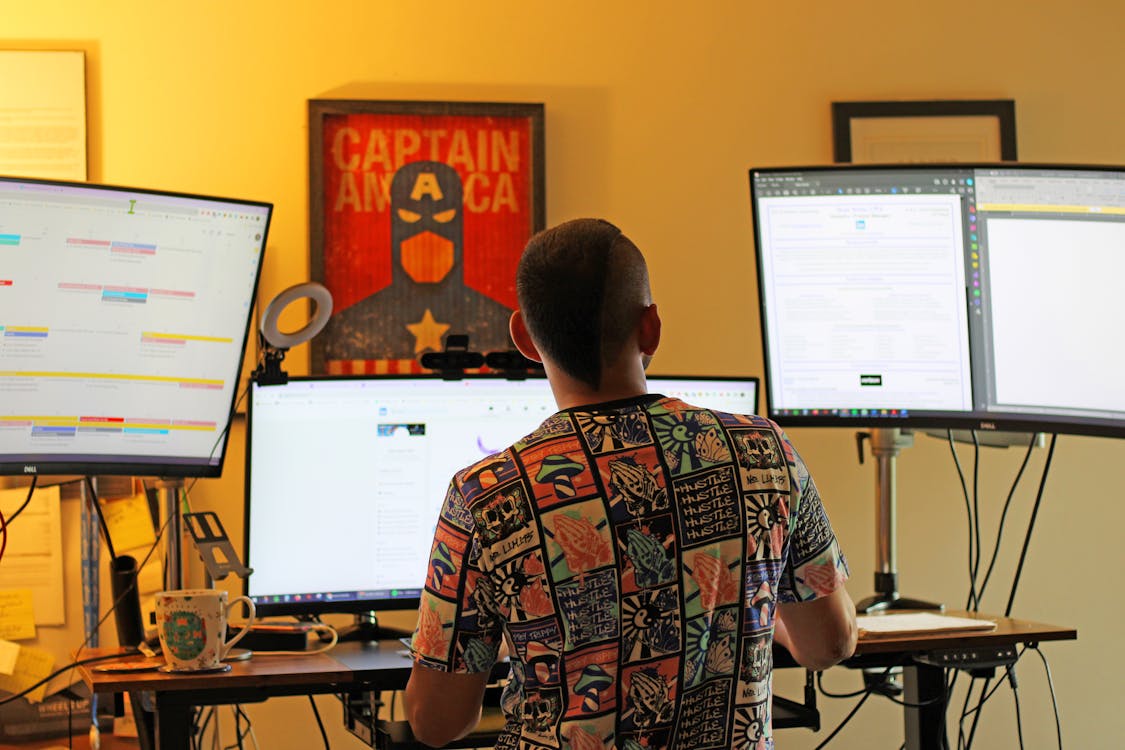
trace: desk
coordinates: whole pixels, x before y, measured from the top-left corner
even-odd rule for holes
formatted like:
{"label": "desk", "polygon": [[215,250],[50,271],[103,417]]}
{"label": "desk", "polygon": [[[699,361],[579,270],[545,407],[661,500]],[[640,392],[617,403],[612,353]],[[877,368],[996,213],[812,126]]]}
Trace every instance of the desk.
{"label": "desk", "polygon": [[844,663],[845,667],[858,668],[903,667],[904,700],[921,707],[904,707],[904,733],[907,747],[911,750],[938,750],[946,711],[945,696],[944,668],[918,660],[952,649],[971,651],[976,648],[985,651],[999,647],[1062,640],[1076,640],[1076,629],[979,613],[952,611],[946,613],[952,616],[995,621],[998,626],[992,630],[893,635],[862,638],[857,645],[855,655]]}
{"label": "desk", "polygon": [[[409,676],[411,663],[397,639],[380,643],[343,643],[327,654],[300,656],[256,656],[248,661],[234,663],[231,672],[219,674],[108,673],[96,672],[89,666],[81,668],[83,679],[97,692],[151,691],[154,695],[157,717],[156,733],[159,750],[185,750],[190,747],[191,711],[193,706],[257,702],[276,696],[402,689]],[[940,730],[945,712],[943,668],[917,662],[917,658],[951,648],[988,647],[1077,639],[1075,629],[1007,618],[951,611],[956,616],[989,619],[998,622],[996,630],[967,633],[941,633],[863,638],[845,665],[852,668],[903,666],[906,701],[926,706],[905,709],[904,728],[908,748],[923,750],[940,747]],[[97,648],[83,654],[98,655]]]}
{"label": "desk", "polygon": [[[186,750],[190,749],[191,711],[196,706],[262,702],[271,697],[336,693],[351,690],[395,690],[404,687],[410,674],[411,659],[403,654],[403,645],[397,640],[381,642],[340,644],[328,654],[294,655],[257,655],[248,660],[233,662],[231,671],[224,673],[196,674],[166,674],[154,671],[127,673],[98,672],[95,665],[86,665],[80,668],[83,680],[96,692],[152,691],[155,700],[156,723],[155,731],[157,747],[161,750]],[[82,656],[96,656],[115,652],[111,649],[86,649]]]}

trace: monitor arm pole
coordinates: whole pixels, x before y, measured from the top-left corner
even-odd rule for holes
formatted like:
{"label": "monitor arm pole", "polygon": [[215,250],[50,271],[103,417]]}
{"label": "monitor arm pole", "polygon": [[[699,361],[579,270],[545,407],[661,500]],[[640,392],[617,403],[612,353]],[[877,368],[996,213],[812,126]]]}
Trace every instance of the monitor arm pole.
{"label": "monitor arm pole", "polygon": [[869,438],[876,463],[876,567],[874,579],[876,593],[856,604],[859,613],[870,613],[887,610],[918,609],[944,609],[943,605],[900,596],[898,592],[896,510],[897,500],[897,478],[896,469],[897,457],[902,450],[913,445],[913,435],[898,428],[877,428],[868,433],[856,433],[860,464],[863,463],[863,440]]}
{"label": "monitor arm pole", "polygon": [[184,486],[183,479],[174,477],[157,479],[156,485],[159,508],[167,526],[165,540],[165,580],[167,590],[183,589],[183,575],[181,550],[182,534],[182,520],[179,507],[180,493]]}

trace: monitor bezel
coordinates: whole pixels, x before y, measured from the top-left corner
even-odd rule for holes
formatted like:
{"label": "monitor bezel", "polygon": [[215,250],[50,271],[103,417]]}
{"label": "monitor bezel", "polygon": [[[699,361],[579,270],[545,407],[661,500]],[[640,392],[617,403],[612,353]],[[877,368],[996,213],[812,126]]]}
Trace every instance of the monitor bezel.
{"label": "monitor bezel", "polygon": [[[762,379],[758,376],[734,376],[726,375],[720,376],[700,375],[667,374],[661,373],[646,373],[650,393],[659,391],[659,389],[653,388],[651,384],[674,380],[694,380],[706,382],[726,383],[733,382],[752,382],[754,386],[754,394],[753,415],[758,415],[762,400]],[[695,406],[699,405],[689,404]]]}
{"label": "monitor bezel", "polygon": [[973,161],[969,162],[862,164],[754,167],[748,170],[758,300],[760,333],[764,364],[762,379],[766,416],[780,425],[791,427],[829,427],[967,430],[987,432],[1053,433],[1125,438],[1125,421],[1050,414],[1036,414],[1005,412],[929,412],[923,415],[891,416],[872,415],[848,416],[828,414],[793,415],[776,411],[774,405],[770,347],[765,296],[762,292],[764,276],[760,242],[761,230],[758,209],[758,191],[755,179],[756,174],[869,172],[947,170],[965,171],[994,169],[1021,172],[1047,171],[1060,172],[1105,172],[1125,175],[1125,165],[1108,165]]}
{"label": "monitor bezel", "polygon": [[[219,433],[222,437],[212,454],[202,459],[195,457],[157,457],[110,453],[105,461],[96,456],[53,457],[49,454],[28,454],[26,459],[18,460],[13,456],[0,454],[0,476],[45,476],[68,475],[140,476],[179,478],[215,478],[221,476],[230,440],[229,432],[239,398],[240,383],[235,384],[223,427]],[[245,364],[246,352],[262,271],[274,206],[271,202],[186,192],[108,184],[0,175],[0,184],[22,184],[51,187],[59,187],[209,201],[266,209],[266,215],[262,233],[262,243],[243,330],[242,344],[234,377],[240,381]]]}

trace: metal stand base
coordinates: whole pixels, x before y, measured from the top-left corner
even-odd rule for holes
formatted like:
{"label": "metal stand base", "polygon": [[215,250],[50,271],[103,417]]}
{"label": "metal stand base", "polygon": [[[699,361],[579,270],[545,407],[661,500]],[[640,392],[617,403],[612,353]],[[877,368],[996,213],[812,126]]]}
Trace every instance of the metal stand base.
{"label": "metal stand base", "polygon": [[877,594],[867,597],[856,604],[857,612],[861,614],[871,614],[879,612],[909,610],[931,610],[944,611],[944,604],[906,597],[901,597],[896,593],[887,594]]}
{"label": "metal stand base", "polygon": [[901,451],[913,444],[913,435],[896,428],[880,428],[868,433],[857,433],[860,463],[863,463],[862,441],[869,438],[876,461],[876,527],[875,531],[876,547],[875,594],[860,601],[856,606],[857,612],[863,614],[896,610],[944,610],[944,605],[898,595],[897,547],[897,458]]}
{"label": "metal stand base", "polygon": [[356,614],[353,624],[338,629],[338,642],[356,641],[369,642],[412,637],[411,631],[380,625],[374,611],[365,613]]}

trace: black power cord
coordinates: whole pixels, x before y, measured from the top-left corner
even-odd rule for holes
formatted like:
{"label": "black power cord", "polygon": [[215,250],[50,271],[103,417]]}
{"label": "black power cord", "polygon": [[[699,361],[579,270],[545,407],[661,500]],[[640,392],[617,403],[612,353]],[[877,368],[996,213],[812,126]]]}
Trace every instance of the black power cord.
{"label": "black power cord", "polygon": [[973,442],[974,449],[973,456],[973,488],[972,492],[974,547],[971,569],[971,591],[975,592],[972,611],[979,611],[981,599],[981,594],[977,585],[981,554],[980,510],[979,503],[980,446],[976,430],[970,432]]}
{"label": "black power cord", "polygon": [[314,699],[312,695],[307,696],[311,706],[324,744],[325,750],[330,750],[329,740],[322,720]]}
{"label": "black power cord", "polygon": [[1052,434],[1038,489],[1022,547],[1018,563],[1011,587],[1008,601],[1004,613],[1005,617],[1010,617],[1030,542],[1043,496],[1046,482],[1048,477],[1057,440],[1057,434]]}
{"label": "black power cord", "polygon": [[72,669],[88,664],[111,660],[118,660],[124,656],[139,653],[134,649],[117,653],[75,660],[57,669],[46,677],[21,691],[13,694],[0,700],[0,705],[4,705],[23,697],[33,692],[38,688],[46,684],[56,677]]}
{"label": "black power cord", "polygon": [[7,524],[10,525],[25,509],[29,505],[38,482],[38,475],[32,475],[32,480],[28,490],[27,496],[20,506],[7,520]]}
{"label": "black power cord", "polygon": [[1035,447],[1035,440],[1031,439],[1029,443],[1022,462],[1011,486],[1002,510],[996,534],[996,539],[988,567],[979,588],[978,599],[982,599],[996,563],[1006,520],[1013,498]]}
{"label": "black power cord", "polygon": [[10,518],[5,518],[2,511],[0,511],[0,561],[2,561],[6,550],[8,538],[8,528],[13,521],[20,515],[29,504],[31,500],[36,487],[38,477],[33,475],[31,484],[26,498],[23,502]]}
{"label": "black power cord", "polygon": [[968,558],[969,592],[965,609],[971,610],[977,602],[977,595],[975,585],[975,578],[973,570],[973,563],[975,547],[974,526],[974,515],[969,491],[962,466],[956,450],[952,430],[947,430],[947,438],[951,453],[961,486],[968,523]]}
{"label": "black power cord", "polygon": [[1057,741],[1059,750],[1063,747],[1061,731],[1061,723],[1059,715],[1058,706],[1051,671],[1046,657],[1039,648],[1037,644],[1033,644],[1027,647],[1035,651],[1043,663],[1048,683],[1056,726]]}

